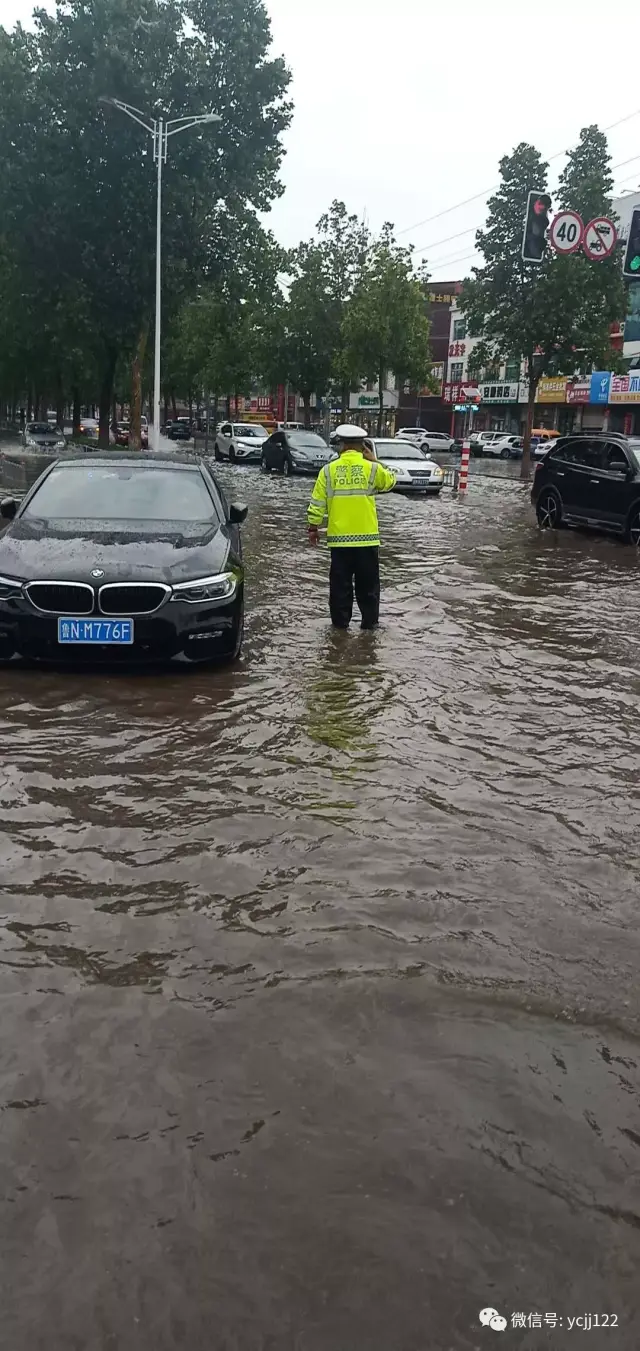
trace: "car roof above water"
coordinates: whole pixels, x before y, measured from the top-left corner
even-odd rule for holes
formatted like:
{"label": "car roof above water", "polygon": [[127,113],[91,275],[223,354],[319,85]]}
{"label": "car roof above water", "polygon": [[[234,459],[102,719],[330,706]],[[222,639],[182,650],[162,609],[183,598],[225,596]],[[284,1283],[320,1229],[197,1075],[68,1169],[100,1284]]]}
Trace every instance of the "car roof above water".
{"label": "car roof above water", "polygon": [[166,467],[175,468],[184,467],[192,469],[201,467],[203,463],[202,458],[192,453],[151,452],[147,451],[132,453],[126,450],[120,451],[115,449],[97,454],[84,450],[74,455],[66,454],[55,461],[58,466],[71,467],[80,464],[88,464],[92,466],[105,467],[115,464],[133,468],[153,468]]}

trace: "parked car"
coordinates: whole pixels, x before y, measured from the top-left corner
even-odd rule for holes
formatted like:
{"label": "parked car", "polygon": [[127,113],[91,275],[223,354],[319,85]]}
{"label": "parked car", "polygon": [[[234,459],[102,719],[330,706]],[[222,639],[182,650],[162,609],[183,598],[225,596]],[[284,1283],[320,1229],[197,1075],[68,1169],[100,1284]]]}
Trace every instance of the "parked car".
{"label": "parked car", "polygon": [[444,475],[442,468],[418,446],[410,441],[403,442],[397,439],[369,438],[369,443],[373,446],[377,459],[395,474],[397,481],[394,491],[413,492],[437,495],[443,487]]}
{"label": "parked car", "polygon": [[483,447],[483,454],[498,457],[502,459],[518,458],[522,456],[523,450],[523,437],[516,435],[509,435],[501,434],[493,440],[485,443]]}
{"label": "parked car", "polygon": [[240,527],[248,512],[240,503],[229,506],[213,475],[197,457],[134,455],[114,450],[109,455],[60,459],[49,466],[20,503],[9,497],[0,502],[0,518],[11,523],[0,538],[0,657],[5,661],[17,656],[48,661],[171,661],[191,663],[238,656],[243,637],[243,572]]}
{"label": "parked car", "polygon": [[585,525],[619,535],[635,545],[640,547],[640,439],[611,433],[600,433],[558,438],[540,463],[536,465],[531,497],[541,528],[557,528],[561,525]]}
{"label": "parked car", "polygon": [[247,463],[260,461],[261,449],[269,435],[266,429],[259,424],[249,423],[237,423],[223,422],[216,434],[214,449],[214,456],[217,461],[228,459],[232,462],[239,461]]}
{"label": "parked car", "polygon": [[305,430],[300,431],[280,430],[272,434],[262,446],[260,464],[263,472],[268,473],[275,471],[285,475],[311,473],[317,473],[323,466],[336,457],[336,452],[316,433]]}
{"label": "parked car", "polygon": [[507,434],[503,431],[481,431],[476,433],[472,432],[470,436],[471,447],[472,451],[477,448],[482,454],[485,446]]}
{"label": "parked car", "polygon": [[405,427],[398,430],[395,435],[395,439],[399,439],[405,441],[420,442],[424,437],[426,433],[422,427],[412,426],[414,427]]}
{"label": "parked car", "polygon": [[57,450],[66,448],[66,442],[63,431],[57,426],[53,426],[47,422],[31,422],[26,424],[22,437],[23,446],[29,449],[46,451]]}
{"label": "parked car", "polygon": [[162,434],[172,440],[176,441],[180,440],[187,441],[191,439],[191,426],[189,418],[182,418],[167,422],[161,429]]}
{"label": "parked car", "polygon": [[447,433],[439,432],[425,431],[422,438],[418,443],[421,449],[425,451],[448,453],[454,449],[455,443],[455,439]]}
{"label": "parked car", "polygon": [[[115,444],[122,447],[126,447],[129,445],[130,429],[130,425],[129,421],[122,421],[117,423],[114,435]],[[141,418],[141,449],[148,449],[148,427],[143,424]]]}
{"label": "parked car", "polygon": [[99,420],[87,417],[81,419],[78,430],[80,435],[87,439],[98,440],[99,436]]}

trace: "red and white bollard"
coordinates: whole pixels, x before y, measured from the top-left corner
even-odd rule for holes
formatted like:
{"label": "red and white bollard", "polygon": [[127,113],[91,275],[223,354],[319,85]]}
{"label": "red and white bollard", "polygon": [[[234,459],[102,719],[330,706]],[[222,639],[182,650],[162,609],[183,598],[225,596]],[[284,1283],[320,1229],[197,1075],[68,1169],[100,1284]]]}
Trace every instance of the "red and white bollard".
{"label": "red and white bollard", "polygon": [[470,442],[468,439],[463,441],[461,456],[461,460],[458,484],[458,491],[461,493],[466,492],[468,487],[468,480],[470,453]]}

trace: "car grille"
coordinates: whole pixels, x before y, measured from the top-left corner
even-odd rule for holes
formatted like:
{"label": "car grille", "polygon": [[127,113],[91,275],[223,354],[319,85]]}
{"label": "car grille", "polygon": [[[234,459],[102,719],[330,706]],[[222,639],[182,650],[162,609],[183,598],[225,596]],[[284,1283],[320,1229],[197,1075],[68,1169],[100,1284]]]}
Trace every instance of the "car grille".
{"label": "car grille", "polygon": [[157,610],[170,594],[170,587],[160,583],[156,584],[125,583],[121,584],[108,584],[101,587],[99,593],[99,608],[103,614],[122,616],[124,617],[151,613]]}
{"label": "car grille", "polygon": [[421,469],[408,469],[408,474],[413,478],[417,477],[422,478],[428,478],[431,476],[431,472],[430,468],[426,467]]}
{"label": "car grille", "polygon": [[56,582],[32,582],[25,588],[27,596],[33,605],[40,610],[48,613],[70,615],[90,615],[94,608],[94,592],[91,586],[81,583],[67,584]]}

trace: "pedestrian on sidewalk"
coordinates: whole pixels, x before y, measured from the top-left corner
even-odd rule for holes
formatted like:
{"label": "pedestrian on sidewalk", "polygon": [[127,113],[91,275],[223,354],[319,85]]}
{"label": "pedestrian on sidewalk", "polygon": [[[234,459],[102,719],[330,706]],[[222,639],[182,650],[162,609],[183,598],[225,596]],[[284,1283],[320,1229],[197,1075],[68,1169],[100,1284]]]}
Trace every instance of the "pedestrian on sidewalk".
{"label": "pedestrian on sidewalk", "polygon": [[308,509],[309,544],[318,545],[319,528],[327,515],[327,544],[331,552],[329,603],[332,623],[336,628],[347,629],[352,617],[354,592],[361,614],[361,629],[372,629],[378,624],[380,597],[379,566],[379,533],[375,494],[390,491],[396,484],[396,476],[377,461],[364,429],[354,425],[343,424],[337,428],[334,441],[340,457],[326,465],[317,476]]}

